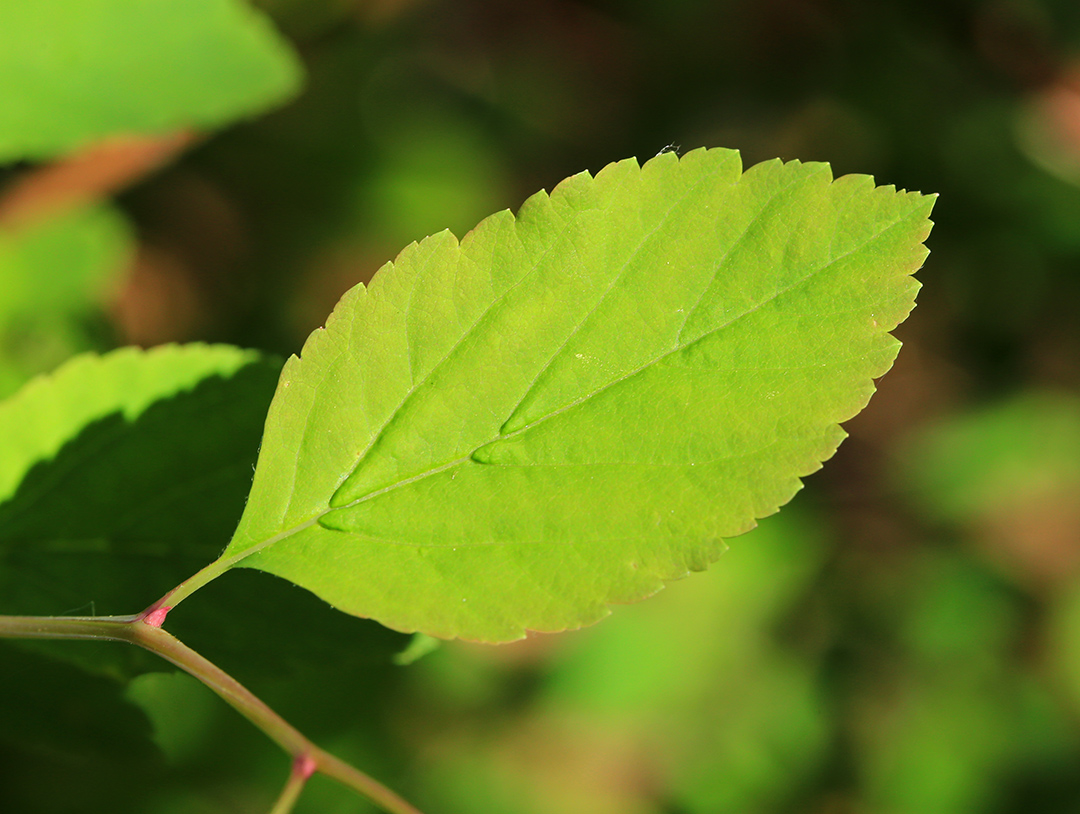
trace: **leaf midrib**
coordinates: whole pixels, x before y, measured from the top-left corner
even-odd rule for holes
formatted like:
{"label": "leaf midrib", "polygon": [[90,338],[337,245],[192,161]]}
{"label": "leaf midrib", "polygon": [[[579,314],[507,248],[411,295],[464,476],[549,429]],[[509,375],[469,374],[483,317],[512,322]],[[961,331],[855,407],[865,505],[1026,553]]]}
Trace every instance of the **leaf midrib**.
{"label": "leaf midrib", "polygon": [[672,349],[662,354],[576,400],[553,411],[516,430],[481,444],[477,449],[495,442],[510,439],[599,395],[609,389],[635,376],[675,354],[692,347],[745,318],[755,313],[762,308],[812,280],[816,275],[826,271],[837,263],[864,248],[904,221],[902,216],[871,236],[863,243],[814,270],[785,288],[779,289],[770,296],[743,312],[739,313],[723,324],[711,329],[688,343],[675,345]]}
{"label": "leaf midrib", "polygon": [[[242,551],[222,562],[229,567],[316,524],[329,513],[348,509],[452,468],[469,461],[478,449],[493,443],[513,438],[589,400],[675,354],[693,346],[749,316],[783,296],[805,284],[843,260],[862,250],[910,218],[913,210],[907,208],[902,213],[844,253],[833,258],[783,289],[777,289],[772,295],[687,343],[679,345],[571,403],[551,412],[520,428],[504,435],[499,435],[478,445],[467,454],[361,496],[341,506],[324,508],[307,520]],[[491,310],[513,290],[534,274],[542,259],[554,248],[550,246],[526,274],[491,304],[454,346],[428,373],[424,381],[449,358],[462,341],[475,330]],[[410,391],[365,451],[365,456],[423,381]],[[780,194],[781,190],[763,204],[762,211]]]}
{"label": "leaf midrib", "polygon": [[[663,213],[654,227],[641,237],[606,289],[589,310],[585,313],[567,336],[529,383],[503,423],[508,422],[517,412],[541,379],[555,361],[571,342],[590,321],[612,292],[617,288],[625,273],[639,256],[642,250],[663,227],[667,224],[672,212],[686,204],[694,193],[721,171],[725,167],[717,166],[708,176],[704,176],[680,198],[672,203]],[[731,188],[737,187],[744,179],[741,174],[735,181]]]}

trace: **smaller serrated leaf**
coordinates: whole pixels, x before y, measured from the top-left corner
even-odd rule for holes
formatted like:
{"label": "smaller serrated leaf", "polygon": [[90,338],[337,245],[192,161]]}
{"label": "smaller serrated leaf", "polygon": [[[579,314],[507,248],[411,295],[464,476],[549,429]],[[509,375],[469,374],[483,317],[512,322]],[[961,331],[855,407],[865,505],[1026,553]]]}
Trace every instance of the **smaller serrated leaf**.
{"label": "smaller serrated leaf", "polygon": [[[281,361],[229,346],[166,346],[145,352],[131,347],[100,356],[78,356],[48,376],[39,377],[0,405],[0,613],[24,615],[101,615],[139,612],[215,555],[234,527],[249,488],[263,422],[280,368]],[[137,648],[89,648],[30,641],[19,643],[112,675],[129,674],[161,663]]]}
{"label": "smaller serrated leaf", "polygon": [[[170,345],[149,351],[128,348],[107,354],[78,356],[0,403],[0,613],[52,615],[130,613],[144,608],[219,550],[240,515],[251,478],[262,424],[281,362],[225,345]],[[123,674],[135,659],[136,649],[120,648],[108,662]],[[90,654],[90,649],[67,649],[74,655]]]}
{"label": "smaller serrated leaf", "polygon": [[0,87],[4,87],[4,103],[0,107],[0,163],[21,159],[42,159],[60,155],[112,135],[161,134],[175,129],[211,129],[281,102],[296,91],[302,74],[297,57],[263,15],[240,0],[35,0],[0,3]]}
{"label": "smaller serrated leaf", "polygon": [[[185,345],[144,351],[128,348],[102,356],[80,357],[0,405],[0,457],[24,475],[12,494],[0,504],[0,614],[99,615],[138,612],[218,554],[236,525],[249,489],[265,415],[280,371],[280,360],[227,346]],[[337,668],[385,663],[404,646],[404,637],[368,621],[343,616],[312,595],[274,577],[251,572],[218,582],[170,616],[170,628],[213,660],[256,684],[332,663]],[[116,679],[163,668],[161,659],[138,648],[19,639],[15,645]],[[23,419],[30,414],[56,418],[56,435],[38,438],[20,461],[10,453],[12,436],[35,435]],[[223,625],[221,620],[247,618],[242,626]],[[346,641],[348,656],[334,655]]]}
{"label": "smaller serrated leaf", "polygon": [[104,355],[86,354],[73,358],[52,373],[35,379],[0,405],[0,501],[10,500],[32,467],[55,457],[63,447],[96,423],[114,417],[123,422],[133,423],[154,405],[195,388],[208,379],[227,378],[252,365],[276,365],[255,352],[224,345],[165,345],[145,352],[137,348],[123,348]]}

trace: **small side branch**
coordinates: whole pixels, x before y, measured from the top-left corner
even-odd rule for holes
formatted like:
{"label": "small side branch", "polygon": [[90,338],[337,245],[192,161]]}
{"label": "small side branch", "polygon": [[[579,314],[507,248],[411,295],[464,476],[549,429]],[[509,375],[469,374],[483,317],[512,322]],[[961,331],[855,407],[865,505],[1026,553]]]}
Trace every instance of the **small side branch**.
{"label": "small side branch", "polygon": [[272,812],[285,814],[291,810],[307,779],[315,772],[325,774],[371,800],[390,814],[423,814],[390,789],[349,764],[320,749],[235,679],[159,626],[168,608],[153,607],[140,614],[129,616],[92,617],[36,617],[0,616],[0,638],[71,639],[89,639],[119,641],[137,645],[158,655],[202,682],[277,743],[294,759],[290,779]]}
{"label": "small side branch", "polygon": [[307,756],[295,758],[287,784],[269,814],[290,814],[294,807],[307,781],[316,770],[315,762]]}

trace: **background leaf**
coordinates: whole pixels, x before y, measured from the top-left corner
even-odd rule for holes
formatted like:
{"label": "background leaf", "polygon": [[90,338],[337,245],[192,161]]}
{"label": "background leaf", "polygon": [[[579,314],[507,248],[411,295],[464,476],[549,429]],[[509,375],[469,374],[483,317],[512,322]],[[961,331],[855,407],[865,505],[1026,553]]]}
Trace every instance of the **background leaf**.
{"label": "background leaf", "polygon": [[180,4],[169,0],[43,0],[31,3],[0,3],[0,85],[5,91],[0,111],[0,161],[50,158],[113,134],[155,134],[178,128],[211,128],[271,106],[296,92],[301,72],[292,51],[259,13],[237,0],[189,0]]}
{"label": "background leaf", "polygon": [[632,160],[611,165],[594,178],[584,173],[528,200],[516,218],[505,211],[486,220],[460,243],[445,231],[407,249],[367,287],[355,287],[285,369],[270,415],[251,499],[221,564],[261,568],[299,583],[344,610],[405,630],[491,641],[519,639],[526,629],[556,631],[597,621],[610,603],[638,600],[691,570],[701,570],[723,550],[722,537],[742,533],[786,502],[844,437],[838,425],[862,409],[899,345],[887,334],[912,308],[932,198],[875,187],[867,176],[832,179],[827,165],[769,162],[742,173],[737,152],[698,150],[681,158],[664,153],[641,168]]}
{"label": "background leaf", "polygon": [[[264,418],[281,366],[277,360],[227,346],[168,346],[147,352],[127,348],[101,357],[79,356],[50,376],[39,379],[0,406],[0,449],[5,451],[0,483],[9,494],[0,507],[0,614],[102,615],[138,612],[215,557],[234,529],[249,488]],[[225,579],[170,618],[170,628],[211,657],[251,678],[289,676],[317,664],[337,667],[385,661],[404,646],[404,636],[334,612],[322,602],[284,582],[261,575],[256,579]],[[168,668],[158,658],[137,649],[96,642],[72,649],[69,643],[21,641],[17,644],[115,677]],[[223,619],[247,618],[239,628],[222,624]],[[349,657],[330,659],[347,642]]]}
{"label": "background leaf", "polygon": [[133,255],[132,235],[122,216],[115,209],[103,205],[70,211],[56,218],[19,227],[0,227],[0,397],[10,394],[30,376],[52,368],[76,352],[88,349],[89,338],[86,324],[93,313],[118,286],[120,274]]}
{"label": "background leaf", "polygon": [[[99,486],[70,474],[76,466],[98,466],[88,449],[80,452],[67,446],[85,435],[100,432],[100,422],[132,424],[166,400],[191,390],[208,380],[229,378],[253,366],[273,370],[274,362],[262,359],[259,353],[226,346],[166,346],[149,351],[129,347],[101,356],[89,354],[72,359],[52,374],[38,378],[0,406],[0,447],[6,451],[0,464],[0,499],[8,501],[5,505],[7,537],[12,538],[13,502],[28,501],[26,479],[33,481],[45,475],[30,475],[32,468],[54,460],[62,450],[73,459],[61,472],[52,472],[48,486],[53,486],[61,474],[69,476],[71,486],[91,490]],[[125,526],[125,518],[103,516],[98,520],[120,526]],[[113,490],[102,490],[101,498],[123,499]],[[93,436],[95,446],[108,448],[110,444]],[[143,466],[155,465],[148,455],[143,457]],[[47,485],[40,482],[34,492],[42,493]],[[54,516],[53,523],[65,523],[64,518]],[[228,399],[217,406],[228,406]]]}
{"label": "background leaf", "polygon": [[[226,346],[167,346],[148,352],[128,348],[102,356],[78,356],[50,376],[38,378],[0,406],[0,612],[12,614],[116,614],[137,612],[215,555],[240,514],[257,446],[262,417],[277,377],[278,363],[259,354]],[[25,646],[48,649],[115,674],[127,665],[159,664],[134,648],[56,648],[55,643],[27,642]]]}
{"label": "background leaf", "polygon": [[[0,505],[0,614],[88,614],[137,613],[215,556],[234,529],[249,488],[264,418],[281,367],[278,360],[228,346],[190,345],[77,357],[51,375],[37,379],[0,406],[0,481],[5,499]],[[0,715],[7,723],[0,741],[5,798],[25,811],[49,805],[39,779],[49,773],[77,780],[89,772],[87,811],[108,811],[116,802],[179,795],[186,778],[164,771],[155,742],[171,761],[190,764],[204,776],[213,773],[205,758],[207,746],[231,743],[234,750],[279,768],[280,751],[201,686],[169,674],[171,666],[148,652],[120,643],[14,640],[0,643]],[[311,594],[265,574],[251,572],[220,580],[169,618],[170,628],[317,735],[329,737],[354,726],[336,695],[318,704],[296,686],[348,687],[353,693],[383,679],[406,638],[374,623],[340,614]],[[213,811],[205,799],[190,806]]]}
{"label": "background leaf", "polygon": [[937,424],[908,439],[903,449],[904,486],[919,497],[928,515],[957,522],[970,521],[985,512],[1003,513],[1032,503],[1044,503],[1057,497],[1074,504],[1080,492],[1080,399],[1071,393],[1034,391]]}
{"label": "background leaf", "polygon": [[[154,755],[149,741],[150,727],[143,715],[123,699],[121,684],[114,679],[87,675],[73,666],[48,659],[5,642],[0,645],[4,668],[0,673],[0,708],[7,723],[0,735],[0,748],[43,754],[64,761],[145,760]],[[108,732],[110,737],[102,738],[101,732]]]}
{"label": "background leaf", "polygon": [[[5,723],[0,734],[0,778],[9,810],[28,811],[62,810],[66,793],[54,787],[79,781],[91,801],[97,796],[124,795],[123,786],[112,767],[119,764],[138,779],[161,777],[161,755],[151,739],[151,724],[144,712],[124,699],[122,683],[109,676],[88,675],[81,669],[4,641],[0,645],[0,713]],[[138,795],[140,781],[130,785]],[[87,810],[103,811],[91,803]]]}

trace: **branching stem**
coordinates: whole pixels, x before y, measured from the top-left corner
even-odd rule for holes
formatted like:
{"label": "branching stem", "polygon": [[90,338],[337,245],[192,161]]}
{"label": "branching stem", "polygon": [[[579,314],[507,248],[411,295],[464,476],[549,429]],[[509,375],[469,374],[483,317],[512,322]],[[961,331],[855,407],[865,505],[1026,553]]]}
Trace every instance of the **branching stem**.
{"label": "branching stem", "polygon": [[289,778],[280,796],[269,814],[290,814],[294,807],[304,786],[311,775],[316,769],[314,762],[305,756],[294,760]]}
{"label": "branching stem", "polygon": [[42,617],[0,616],[0,638],[69,639],[90,639],[119,641],[138,645],[160,656],[205,684],[284,749],[294,759],[292,776],[271,814],[290,812],[307,779],[315,771],[335,779],[374,802],[390,814],[422,814],[418,810],[390,789],[354,767],[319,748],[242,685],[222,670],[160,627],[164,615],[160,601],[139,615],[127,616],[89,617]]}

